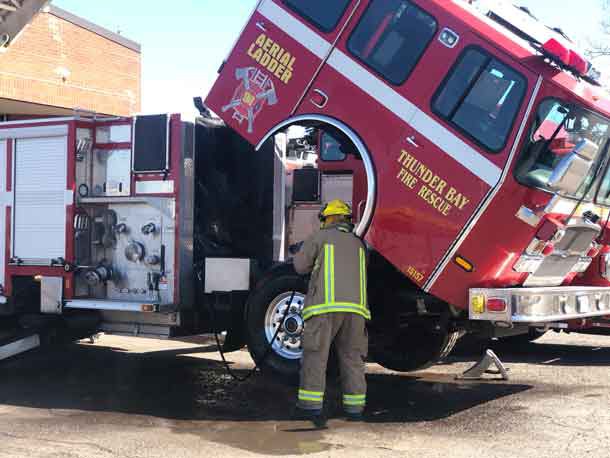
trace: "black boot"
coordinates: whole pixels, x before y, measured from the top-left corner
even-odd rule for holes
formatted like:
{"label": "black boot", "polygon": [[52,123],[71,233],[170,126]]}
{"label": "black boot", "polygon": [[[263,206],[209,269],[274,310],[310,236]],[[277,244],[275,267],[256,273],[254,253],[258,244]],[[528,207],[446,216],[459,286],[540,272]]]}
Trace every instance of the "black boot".
{"label": "black boot", "polygon": [[322,411],[320,410],[311,410],[296,408],[292,416],[292,420],[297,421],[308,421],[312,422],[315,427],[319,429],[323,429],[327,427],[327,420]]}
{"label": "black boot", "polygon": [[345,417],[348,422],[361,422],[365,420],[364,413],[362,412],[345,412]]}

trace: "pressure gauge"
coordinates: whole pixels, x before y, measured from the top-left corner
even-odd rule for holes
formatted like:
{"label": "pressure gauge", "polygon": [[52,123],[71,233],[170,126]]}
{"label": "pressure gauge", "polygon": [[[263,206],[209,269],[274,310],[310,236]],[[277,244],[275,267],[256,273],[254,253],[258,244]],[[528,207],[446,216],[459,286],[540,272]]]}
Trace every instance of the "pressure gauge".
{"label": "pressure gauge", "polygon": [[145,252],[144,245],[138,242],[133,241],[128,244],[125,250],[125,255],[128,260],[135,263],[142,261]]}

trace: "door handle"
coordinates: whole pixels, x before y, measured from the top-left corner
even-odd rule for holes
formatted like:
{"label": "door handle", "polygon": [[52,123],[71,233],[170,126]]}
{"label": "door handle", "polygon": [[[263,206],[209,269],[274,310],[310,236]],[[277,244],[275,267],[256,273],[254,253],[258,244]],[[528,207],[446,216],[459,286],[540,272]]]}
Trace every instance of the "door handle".
{"label": "door handle", "polygon": [[407,137],[406,141],[411,145],[417,148],[421,147],[420,146],[416,141],[416,137],[413,135],[408,137]]}
{"label": "door handle", "polygon": [[315,96],[311,98],[310,101],[313,105],[319,109],[321,109],[325,108],[328,103],[329,98],[327,94],[321,90],[317,89],[313,89],[314,95]]}
{"label": "door handle", "polygon": [[267,32],[267,29],[265,23],[261,21],[260,21],[256,23],[256,27],[260,29],[261,31],[266,32]]}

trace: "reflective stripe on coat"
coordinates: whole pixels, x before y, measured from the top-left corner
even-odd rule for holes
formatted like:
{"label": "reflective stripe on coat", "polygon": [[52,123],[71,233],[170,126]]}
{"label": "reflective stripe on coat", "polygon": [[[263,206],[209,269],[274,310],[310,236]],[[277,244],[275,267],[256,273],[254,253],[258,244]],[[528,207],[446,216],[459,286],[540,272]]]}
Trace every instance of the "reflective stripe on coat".
{"label": "reflective stripe on coat", "polygon": [[337,312],[357,313],[369,321],[371,317],[367,299],[367,261],[366,248],[363,242],[354,235],[350,227],[346,225],[340,224],[321,229],[306,240],[302,248],[296,256],[294,262],[296,271],[301,274],[311,273],[311,278],[302,316],[306,320],[314,316]]}

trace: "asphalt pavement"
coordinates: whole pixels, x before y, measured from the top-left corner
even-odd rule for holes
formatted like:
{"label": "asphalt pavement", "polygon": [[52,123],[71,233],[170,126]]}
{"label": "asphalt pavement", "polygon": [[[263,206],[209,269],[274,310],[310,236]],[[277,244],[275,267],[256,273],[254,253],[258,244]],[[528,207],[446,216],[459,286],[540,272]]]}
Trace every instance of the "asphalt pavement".
{"label": "asphalt pavement", "polygon": [[[549,334],[536,343],[515,348],[500,347],[495,349],[510,369],[511,381],[459,382],[454,378],[473,363],[474,356],[460,355],[423,372],[401,375],[372,364],[368,365],[369,417],[364,424],[347,423],[340,418],[339,392],[334,385],[328,392],[329,429],[314,431],[306,424],[289,420],[296,389],[271,376],[258,375],[242,385],[233,381],[226,373],[210,340],[203,338],[169,342],[109,336],[104,336],[94,344],[82,343],[41,350],[0,364],[0,457],[54,458],[163,457],[332,456],[367,457],[385,456],[408,457],[610,457],[610,337]],[[230,354],[232,368],[243,375],[252,365],[247,351]]]}

